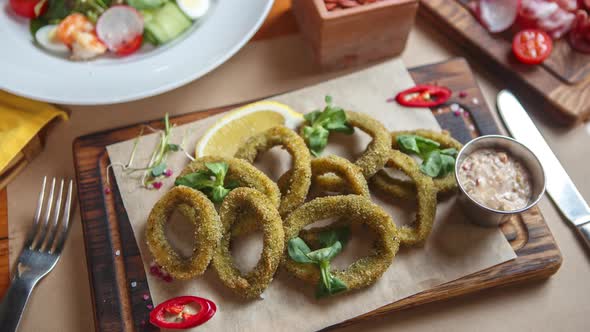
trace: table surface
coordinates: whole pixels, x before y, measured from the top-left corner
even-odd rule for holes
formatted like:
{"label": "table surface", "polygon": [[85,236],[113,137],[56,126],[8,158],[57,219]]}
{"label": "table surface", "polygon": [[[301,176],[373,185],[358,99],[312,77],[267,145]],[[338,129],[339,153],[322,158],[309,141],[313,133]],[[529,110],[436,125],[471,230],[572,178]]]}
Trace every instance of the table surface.
{"label": "table surface", "polygon": [[[74,177],[71,144],[75,137],[97,131],[158,118],[165,112],[176,114],[253,99],[302,87],[332,77],[338,73],[321,73],[309,60],[307,47],[297,33],[293,18],[289,11],[290,0],[277,0],[272,12],[256,39],[225,64],[200,80],[165,94],[130,103],[92,107],[67,106],[72,112],[71,120],[57,125],[48,138],[46,148],[32,164],[9,185],[7,191],[0,191],[0,293],[6,286],[8,278],[7,246],[11,263],[17,257],[30,222],[42,174]],[[575,234],[563,221],[549,199],[545,198],[539,203],[563,254],[563,265],[556,275],[545,281],[531,282],[517,286],[497,289],[438,303],[434,303],[342,329],[344,331],[354,331],[361,328],[379,331],[402,330],[407,331],[497,331],[498,327],[519,331],[587,331],[586,315],[590,310],[590,257]],[[21,331],[93,331],[92,310],[79,214],[76,212],[72,229],[60,263],[55,269],[37,288],[24,316]],[[408,67],[437,62],[458,56],[466,56],[472,66],[489,105],[493,107],[496,93],[510,83],[465,54],[464,50],[448,41],[446,37],[418,18],[402,57]],[[529,97],[524,104],[585,198],[590,201],[590,181],[584,178],[590,158],[590,125],[580,125],[574,128],[561,127],[539,111],[545,107]],[[526,96],[522,90],[515,93]]]}

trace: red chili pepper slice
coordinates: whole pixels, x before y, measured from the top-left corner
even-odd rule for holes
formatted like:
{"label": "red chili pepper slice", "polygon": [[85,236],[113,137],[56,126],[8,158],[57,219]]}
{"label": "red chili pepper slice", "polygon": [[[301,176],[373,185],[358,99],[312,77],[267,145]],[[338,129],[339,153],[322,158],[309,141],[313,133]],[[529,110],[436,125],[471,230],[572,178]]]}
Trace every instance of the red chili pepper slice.
{"label": "red chili pepper slice", "polygon": [[[182,296],[173,298],[159,304],[154,310],[150,312],[150,323],[158,327],[168,329],[185,329],[195,327],[208,321],[215,313],[217,309],[215,303],[207,299],[193,296]],[[187,312],[186,307],[190,304],[195,304],[199,307],[199,311],[195,313]]]}
{"label": "red chili pepper slice", "polygon": [[452,93],[451,90],[445,87],[430,85],[418,85],[414,87],[400,92],[396,97],[396,101],[403,106],[412,107],[434,107],[445,103],[450,98]]}

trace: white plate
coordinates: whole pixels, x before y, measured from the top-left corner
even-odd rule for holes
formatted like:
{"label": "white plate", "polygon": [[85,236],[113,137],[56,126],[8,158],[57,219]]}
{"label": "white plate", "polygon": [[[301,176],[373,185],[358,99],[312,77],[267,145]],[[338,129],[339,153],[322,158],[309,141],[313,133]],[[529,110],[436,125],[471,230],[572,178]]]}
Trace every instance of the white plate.
{"label": "white plate", "polygon": [[137,53],[125,58],[105,57],[86,62],[75,62],[46,53],[34,44],[28,28],[28,20],[16,17],[10,10],[8,1],[2,1],[0,12],[0,88],[17,94],[39,100],[62,104],[92,105],[117,103],[139,99],[168,91],[201,77],[226,61],[240,49],[253,35],[261,25],[275,0],[213,0],[209,13],[199,22],[195,24],[182,36],[168,44],[151,50],[146,48]]}

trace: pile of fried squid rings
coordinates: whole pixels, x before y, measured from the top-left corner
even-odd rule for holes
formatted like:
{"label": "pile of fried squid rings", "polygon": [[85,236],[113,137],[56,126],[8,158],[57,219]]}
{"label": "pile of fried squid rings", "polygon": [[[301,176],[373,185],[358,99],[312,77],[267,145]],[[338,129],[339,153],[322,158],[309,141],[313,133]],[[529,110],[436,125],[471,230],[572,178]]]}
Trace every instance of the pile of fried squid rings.
{"label": "pile of fried squid rings", "polygon": [[[447,133],[424,130],[391,133],[378,121],[365,114],[347,111],[347,119],[352,126],[369,134],[373,138],[364,152],[353,162],[334,155],[312,158],[304,140],[297,132],[282,126],[275,127],[249,138],[238,150],[233,159],[210,156],[199,158],[187,165],[180,176],[203,170],[210,162],[224,162],[228,164],[226,179],[239,184],[217,206],[198,190],[183,186],[175,186],[157,202],[150,213],[147,224],[147,244],[156,262],[177,279],[190,279],[201,275],[211,265],[223,283],[241,297],[251,299],[260,297],[272,280],[279,266],[298,278],[315,285],[320,278],[320,269],[315,265],[298,263],[287,255],[287,244],[290,239],[300,236],[309,238],[317,230],[329,228],[335,225],[304,229],[316,221],[338,217],[336,224],[361,224],[376,235],[371,254],[356,261],[343,270],[332,273],[345,283],[348,291],[365,287],[379,279],[392,263],[400,246],[418,246],[424,243],[431,231],[436,213],[437,195],[452,192],[456,187],[454,174],[434,179],[421,172],[415,160],[397,149],[396,136],[402,134],[415,134],[437,141],[442,147],[460,149],[462,145]],[[249,273],[243,273],[234,265],[230,250],[232,238],[258,230],[263,233],[263,250],[257,265]],[[181,257],[165,237],[165,226],[174,211],[178,211],[195,225],[195,244],[191,258]],[[276,146],[281,146],[292,155],[292,167],[276,183],[252,165],[258,156]],[[391,199],[415,200],[417,207],[416,221],[411,225],[397,226],[389,214],[371,200],[369,188]],[[389,175],[384,168],[396,169],[407,175],[406,179]]]}

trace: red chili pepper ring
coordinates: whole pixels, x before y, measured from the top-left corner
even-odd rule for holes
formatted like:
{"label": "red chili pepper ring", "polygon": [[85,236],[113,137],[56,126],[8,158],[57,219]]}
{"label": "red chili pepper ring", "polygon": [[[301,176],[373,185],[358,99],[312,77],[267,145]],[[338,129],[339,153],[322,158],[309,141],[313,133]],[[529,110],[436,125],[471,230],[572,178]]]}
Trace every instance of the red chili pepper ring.
{"label": "red chili pepper ring", "polygon": [[[154,310],[150,312],[150,323],[158,327],[168,329],[185,329],[195,327],[208,321],[215,313],[217,309],[215,303],[207,299],[193,296],[182,296],[173,298],[159,304]],[[198,312],[194,313],[186,309],[189,304],[194,304],[199,307]]]}
{"label": "red chili pepper ring", "polygon": [[396,96],[396,101],[401,105],[409,107],[431,107],[438,106],[445,103],[450,98],[452,93],[451,90],[445,87],[430,85],[419,85],[401,92]]}

